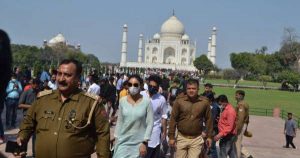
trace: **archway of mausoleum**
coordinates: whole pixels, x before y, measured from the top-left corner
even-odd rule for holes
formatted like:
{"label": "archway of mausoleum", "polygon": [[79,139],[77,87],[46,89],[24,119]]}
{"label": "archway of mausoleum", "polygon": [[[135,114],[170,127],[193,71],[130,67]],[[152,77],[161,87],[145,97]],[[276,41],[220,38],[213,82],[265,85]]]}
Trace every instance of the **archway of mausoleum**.
{"label": "archway of mausoleum", "polygon": [[181,61],[181,65],[187,65],[187,61],[186,58],[182,58]]}
{"label": "archway of mausoleum", "polygon": [[155,46],[152,51],[152,54],[155,55],[157,54],[158,50]]}
{"label": "archway of mausoleum", "polygon": [[152,63],[157,63],[157,57],[155,56],[153,57],[152,58]]}
{"label": "archway of mausoleum", "polygon": [[165,49],[164,52],[163,58],[163,62],[167,64],[174,64],[176,63],[175,58],[175,49],[171,47],[169,47]]}

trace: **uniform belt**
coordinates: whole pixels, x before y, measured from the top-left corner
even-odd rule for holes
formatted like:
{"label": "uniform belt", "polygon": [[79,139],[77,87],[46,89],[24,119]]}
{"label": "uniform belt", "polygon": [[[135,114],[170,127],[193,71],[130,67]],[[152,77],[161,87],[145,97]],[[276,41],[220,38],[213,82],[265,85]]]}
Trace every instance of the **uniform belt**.
{"label": "uniform belt", "polygon": [[185,138],[190,139],[194,139],[200,136],[202,134],[200,134],[193,136],[186,135],[179,132],[177,133]]}

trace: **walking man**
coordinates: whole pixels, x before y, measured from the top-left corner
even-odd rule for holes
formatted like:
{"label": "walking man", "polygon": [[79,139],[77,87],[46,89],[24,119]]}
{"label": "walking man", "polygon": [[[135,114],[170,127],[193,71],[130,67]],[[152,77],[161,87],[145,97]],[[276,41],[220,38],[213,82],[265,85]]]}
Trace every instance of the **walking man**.
{"label": "walking man", "polygon": [[215,142],[216,141],[220,140],[219,144],[220,150],[220,155],[219,153],[220,158],[227,158],[228,155],[229,157],[230,158],[237,158],[236,147],[235,143],[237,131],[236,132],[236,127],[235,123],[236,119],[236,112],[232,105],[228,102],[227,96],[223,95],[220,95],[217,99],[219,105],[221,105],[222,109],[223,109],[218,123],[218,128],[219,132],[214,138]]}
{"label": "walking man", "polygon": [[[218,123],[220,115],[220,109],[218,104],[215,100],[213,92],[203,92],[204,96],[207,97],[210,103],[212,117],[213,123],[213,136],[217,135],[218,133]],[[210,150],[210,153],[208,153],[210,156],[210,158],[218,158],[217,148],[216,145],[216,141],[213,140],[212,143]]]}
{"label": "walking man", "polygon": [[161,83],[161,78],[156,75],[152,75],[148,78],[149,80],[148,90],[151,104],[153,110],[154,118],[154,123],[150,140],[148,143],[148,146],[146,158],[156,158],[160,157],[160,147],[161,141],[165,140],[166,139],[167,125],[167,108],[166,100],[162,94],[158,93],[159,86]]}
{"label": "walking man", "polygon": [[[39,92],[39,85],[40,83],[38,79],[33,79],[31,84],[31,88],[28,90],[23,92],[19,100],[19,108],[23,109],[23,110],[24,117],[27,111],[32,105],[32,104],[36,99],[37,96]],[[35,157],[35,149],[34,151],[35,143],[35,133],[33,133],[32,138],[32,149],[33,157]]]}
{"label": "walking man", "polygon": [[296,149],[296,147],[293,142],[293,140],[296,136],[296,132],[297,128],[296,121],[292,118],[292,116],[293,118],[292,113],[288,113],[288,118],[285,122],[284,133],[286,137],[286,144],[285,148],[289,148],[289,144],[290,145],[295,149]]}
{"label": "walking man", "polygon": [[[168,135],[170,140],[169,141],[169,145],[174,148],[176,146],[177,150],[176,154],[176,158],[195,158],[199,157],[204,141],[201,135],[204,130],[203,124],[203,120],[205,120],[205,123],[208,137],[206,141],[208,148],[210,148],[212,140],[212,125],[211,110],[209,102],[207,98],[202,96],[198,95],[199,88],[199,84],[198,80],[194,79],[188,79],[186,87],[186,94],[178,97],[175,101],[172,110],[170,122]],[[178,133],[177,137],[175,137],[175,131],[177,127]]]}
{"label": "walking man", "polygon": [[62,157],[83,158],[90,157],[94,150],[99,158],[108,158],[110,154],[109,146],[110,142],[109,124],[107,119],[105,110],[101,102],[99,103],[98,97],[82,91],[78,88],[78,84],[82,70],[81,64],[77,60],[67,59],[60,63],[57,76],[58,90],[53,91],[53,90],[41,92],[36,100],[28,110],[20,127],[17,140],[18,144],[21,145],[27,142],[34,131],[36,134],[36,142],[35,149],[37,158],[41,158],[45,157],[52,158]]}
{"label": "walking man", "polygon": [[93,74],[90,78],[90,81],[89,81],[91,85],[89,87],[87,91],[87,92],[92,94],[97,95],[99,96],[100,94],[100,87],[96,82],[96,78]]}
{"label": "walking man", "polygon": [[19,98],[22,92],[22,88],[21,84],[17,79],[15,74],[13,74],[10,81],[9,81],[8,85],[6,89],[6,93],[7,95],[5,103],[6,105],[6,127],[10,127],[15,128],[17,115],[17,110]]}
{"label": "walking man", "polygon": [[246,158],[252,158],[252,157],[242,144],[243,135],[249,123],[249,105],[245,102],[244,97],[245,99],[245,91],[241,90],[237,90],[235,94],[235,98],[237,102],[236,110],[237,116],[236,122],[237,132],[237,139],[236,143],[237,155],[238,158],[241,158],[241,155]]}

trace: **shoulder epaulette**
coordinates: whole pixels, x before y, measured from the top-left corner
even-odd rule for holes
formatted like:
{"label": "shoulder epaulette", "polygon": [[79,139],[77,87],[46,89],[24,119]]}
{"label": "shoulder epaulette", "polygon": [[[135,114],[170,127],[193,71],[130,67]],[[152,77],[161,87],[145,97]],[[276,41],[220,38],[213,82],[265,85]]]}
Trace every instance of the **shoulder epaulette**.
{"label": "shoulder epaulette", "polygon": [[37,97],[39,98],[53,93],[53,90],[46,90],[39,92]]}
{"label": "shoulder epaulette", "polygon": [[208,100],[208,98],[204,96],[199,96],[199,99],[202,100]]}
{"label": "shoulder epaulette", "polygon": [[85,94],[84,92],[84,95],[94,99],[97,100],[99,100],[99,96],[86,92]]}

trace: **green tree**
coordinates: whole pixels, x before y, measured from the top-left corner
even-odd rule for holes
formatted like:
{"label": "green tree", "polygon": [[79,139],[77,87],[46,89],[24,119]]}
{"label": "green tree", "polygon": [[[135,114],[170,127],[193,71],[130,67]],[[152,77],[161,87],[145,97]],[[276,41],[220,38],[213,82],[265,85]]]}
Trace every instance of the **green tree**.
{"label": "green tree", "polygon": [[294,69],[299,67],[298,62],[300,59],[300,44],[297,40],[298,37],[294,29],[292,28],[285,28],[283,38],[282,45],[279,51],[280,56],[283,60],[283,62],[284,66],[289,67]]}
{"label": "green tree", "polygon": [[210,60],[208,59],[206,55],[202,55],[198,57],[194,60],[194,62],[193,63],[196,68],[202,73],[204,74],[205,77],[210,71],[214,70],[214,66]]}
{"label": "green tree", "polygon": [[256,49],[255,52],[257,54],[266,54],[267,49],[268,50],[267,46],[263,46],[259,49]]}
{"label": "green tree", "polygon": [[275,54],[269,54],[265,55],[265,58],[264,59],[267,65],[266,68],[266,73],[264,74],[272,76],[274,78],[276,74],[277,74],[285,69],[287,69],[281,64],[281,60],[279,54],[278,56],[278,52],[273,53]]}
{"label": "green tree", "polygon": [[248,52],[243,52],[239,53],[231,53],[230,56],[231,66],[240,73],[241,77],[245,77],[245,75],[249,73],[251,69],[251,67],[253,63],[251,63],[253,60],[253,54]]}
{"label": "green tree", "polygon": [[250,67],[249,71],[250,71],[252,75],[257,76],[262,75],[266,73],[267,65],[267,63],[265,61],[265,55],[263,54],[252,54],[251,60],[249,61],[250,65]]}
{"label": "green tree", "polygon": [[99,70],[100,66],[100,61],[99,60],[95,55],[91,54],[87,54],[87,59],[89,64],[90,63],[92,67],[96,69],[97,70]]}
{"label": "green tree", "polygon": [[95,68],[96,69],[100,69],[100,63],[99,59],[95,56],[91,54],[88,54],[88,55],[84,53],[79,50],[71,48],[63,44],[58,44],[52,47],[47,46],[43,48],[39,48],[35,46],[31,46],[15,44],[12,44],[12,53],[14,61],[13,65],[21,67],[21,68],[26,66],[32,68],[34,71],[34,76],[37,76],[41,71],[44,68],[49,69],[47,68],[55,69],[61,60],[68,58],[72,58],[77,60],[84,64],[88,64]]}
{"label": "green tree", "polygon": [[280,81],[283,83],[285,83],[285,82],[291,85],[294,89],[295,90],[297,90],[300,83],[300,74],[296,72],[290,70],[287,70],[283,71],[279,74],[278,79]]}
{"label": "green tree", "polygon": [[240,80],[241,76],[240,73],[233,69],[224,69],[223,72],[223,79],[227,80],[228,84],[230,83],[230,80],[235,80],[234,88],[236,88],[239,80]]}
{"label": "green tree", "polygon": [[259,77],[259,81],[263,84],[263,88],[265,89],[267,85],[268,82],[272,81],[272,77],[267,75],[260,75]]}
{"label": "green tree", "polygon": [[18,45],[13,44],[11,45],[13,58],[13,63],[15,66],[19,66],[22,67],[31,65],[35,61],[37,60],[40,52],[39,48],[34,46]]}

